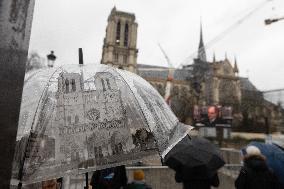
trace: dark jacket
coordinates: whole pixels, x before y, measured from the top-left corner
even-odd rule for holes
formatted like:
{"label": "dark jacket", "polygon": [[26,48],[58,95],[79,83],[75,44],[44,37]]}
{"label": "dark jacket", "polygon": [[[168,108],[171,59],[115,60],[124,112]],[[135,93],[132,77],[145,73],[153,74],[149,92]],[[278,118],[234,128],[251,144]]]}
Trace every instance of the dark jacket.
{"label": "dark jacket", "polygon": [[176,182],[182,182],[183,184],[183,189],[209,189],[212,187],[210,186],[218,187],[219,185],[219,180],[217,172],[213,177],[209,178],[193,178],[195,179],[187,178],[186,179],[178,172],[176,172],[175,178]]}
{"label": "dark jacket", "polygon": [[208,118],[207,118],[201,122],[204,124],[206,125],[204,126],[210,127],[214,127],[219,124],[226,124],[225,120],[224,120],[221,118],[217,117],[214,121],[210,122]]}
{"label": "dark jacket", "polygon": [[255,155],[251,156],[248,156],[244,158],[244,165],[240,171],[239,175],[235,182],[235,185],[236,189],[280,189],[280,186],[278,181],[276,177],[273,172],[269,169],[263,156]]}
{"label": "dark jacket", "polygon": [[[124,188],[127,184],[127,179],[126,170],[125,166],[117,166],[119,167],[110,168],[102,170],[95,171],[91,179],[91,181],[90,185],[91,185],[93,189],[117,189]],[[105,177],[113,172],[113,178],[111,179],[105,179]]]}

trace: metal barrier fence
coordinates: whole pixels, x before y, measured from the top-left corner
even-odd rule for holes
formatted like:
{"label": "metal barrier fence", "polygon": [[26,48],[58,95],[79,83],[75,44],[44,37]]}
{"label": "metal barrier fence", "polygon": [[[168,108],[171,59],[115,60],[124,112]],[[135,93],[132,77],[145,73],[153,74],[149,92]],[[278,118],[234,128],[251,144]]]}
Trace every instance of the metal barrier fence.
{"label": "metal barrier fence", "polygon": [[[128,182],[131,182],[133,179],[133,172],[138,169],[143,170],[145,174],[145,180],[147,184],[151,185],[153,189],[182,189],[182,183],[176,183],[175,178],[175,172],[171,169],[166,166],[137,166],[135,167],[127,167]],[[220,181],[219,189],[227,189],[234,188],[234,182],[238,174],[242,164],[227,164],[222,168],[220,169],[218,173]],[[85,186],[85,175],[72,175],[64,177],[63,182],[63,189],[83,189]],[[23,189],[41,189],[41,183],[37,183],[29,186],[24,186]],[[92,175],[92,173],[89,173],[89,182]]]}
{"label": "metal barrier fence", "polygon": [[[138,169],[142,169],[145,174],[145,180],[148,184],[152,186],[153,189],[182,189],[182,184],[175,182],[175,172],[171,169],[166,166],[134,166],[132,167],[126,167],[127,171],[128,180],[130,183],[133,179],[133,171]],[[241,166],[240,161],[241,163],[241,158],[240,151],[235,149],[227,148],[222,148],[221,151],[223,157],[226,163],[224,167],[219,170],[220,186],[217,188],[222,188],[227,189],[234,188],[234,182],[239,173]],[[64,185],[63,189],[83,189],[85,185],[85,175],[72,175],[64,177],[63,185]],[[41,182],[32,186],[23,187],[26,189],[41,189]],[[89,182],[91,178],[92,174],[93,173],[89,173]]]}

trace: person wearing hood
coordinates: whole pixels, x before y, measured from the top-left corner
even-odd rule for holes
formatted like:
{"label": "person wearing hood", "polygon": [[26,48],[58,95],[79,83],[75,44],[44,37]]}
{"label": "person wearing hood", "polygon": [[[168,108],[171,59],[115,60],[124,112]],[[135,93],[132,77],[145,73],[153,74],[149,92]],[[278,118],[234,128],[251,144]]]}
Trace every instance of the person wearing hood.
{"label": "person wearing hood", "polygon": [[244,156],[243,159],[244,165],[241,169],[239,175],[236,180],[235,185],[236,189],[281,189],[279,182],[272,170],[270,170],[266,163],[265,157],[263,156],[258,148],[254,146],[248,146],[244,152]]}

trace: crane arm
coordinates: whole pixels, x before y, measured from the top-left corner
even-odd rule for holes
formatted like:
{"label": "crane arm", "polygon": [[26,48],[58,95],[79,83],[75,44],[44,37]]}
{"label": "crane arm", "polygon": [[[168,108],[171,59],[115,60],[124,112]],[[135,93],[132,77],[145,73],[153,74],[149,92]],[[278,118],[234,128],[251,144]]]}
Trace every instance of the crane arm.
{"label": "crane arm", "polygon": [[165,57],[167,61],[168,65],[169,68],[173,68],[173,65],[170,60],[163,48],[161,46],[159,42],[158,45],[160,49]]}
{"label": "crane arm", "polygon": [[[257,5],[254,9],[249,12],[235,22],[226,29],[211,40],[207,43],[205,44],[205,48],[207,49],[214,45],[216,43],[223,39],[226,36],[231,32],[235,30],[234,29],[240,25],[246,20],[251,17],[251,16],[265,5],[270,1],[273,1],[271,0],[265,0]],[[189,64],[189,63],[196,55],[198,51],[193,52],[191,55],[186,58],[185,59],[185,60],[180,63],[178,67]],[[281,19],[283,19],[282,17]]]}

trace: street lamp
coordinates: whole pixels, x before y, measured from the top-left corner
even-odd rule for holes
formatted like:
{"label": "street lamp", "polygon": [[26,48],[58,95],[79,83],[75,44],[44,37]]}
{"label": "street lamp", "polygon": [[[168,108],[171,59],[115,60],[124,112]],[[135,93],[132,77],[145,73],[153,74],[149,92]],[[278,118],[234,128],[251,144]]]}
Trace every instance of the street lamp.
{"label": "street lamp", "polygon": [[49,68],[52,68],[54,65],[55,59],[56,61],[56,56],[54,55],[54,51],[51,51],[51,53],[47,55],[48,64],[47,62],[47,64]]}

